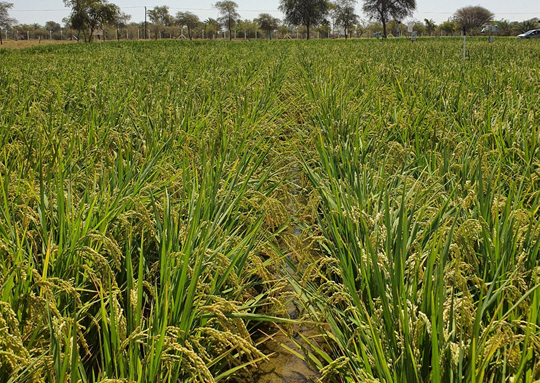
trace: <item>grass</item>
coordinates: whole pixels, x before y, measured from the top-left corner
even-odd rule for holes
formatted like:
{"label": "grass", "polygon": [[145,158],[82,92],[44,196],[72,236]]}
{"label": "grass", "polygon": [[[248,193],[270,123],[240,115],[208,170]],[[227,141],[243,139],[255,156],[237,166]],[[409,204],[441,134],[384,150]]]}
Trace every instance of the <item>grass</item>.
{"label": "grass", "polygon": [[4,48],[7,49],[21,49],[48,45],[67,44],[73,44],[73,41],[61,40],[48,40],[44,39],[40,41],[38,40],[7,40],[3,39],[2,45],[0,45],[0,49]]}
{"label": "grass", "polygon": [[[29,381],[225,381],[265,359],[249,336],[259,321],[285,321],[280,295],[285,284],[290,282],[320,328],[328,347],[306,351],[325,381],[446,382],[534,381],[540,379],[538,198],[540,185],[538,43],[529,41],[470,39],[467,61],[462,62],[459,39],[421,39],[414,43],[397,41],[118,42],[48,46],[1,51],[0,84],[0,382]],[[289,254],[296,277],[280,274],[280,261]],[[295,239],[294,228],[303,232]]]}

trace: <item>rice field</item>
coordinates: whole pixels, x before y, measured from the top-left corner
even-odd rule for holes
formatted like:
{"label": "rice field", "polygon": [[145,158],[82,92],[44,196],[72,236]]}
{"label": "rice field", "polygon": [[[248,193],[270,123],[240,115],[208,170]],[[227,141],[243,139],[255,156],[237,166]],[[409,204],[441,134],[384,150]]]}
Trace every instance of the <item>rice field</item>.
{"label": "rice field", "polygon": [[[52,45],[0,52],[0,382],[257,382],[256,371],[271,360],[256,332],[278,327],[298,348],[286,347],[313,366],[320,382],[529,382],[540,381],[540,68],[540,45],[534,41],[470,39],[463,62],[461,39],[404,40],[195,42],[171,41]],[[292,317],[288,305],[301,305],[301,317]],[[297,331],[304,323],[317,331]]]}

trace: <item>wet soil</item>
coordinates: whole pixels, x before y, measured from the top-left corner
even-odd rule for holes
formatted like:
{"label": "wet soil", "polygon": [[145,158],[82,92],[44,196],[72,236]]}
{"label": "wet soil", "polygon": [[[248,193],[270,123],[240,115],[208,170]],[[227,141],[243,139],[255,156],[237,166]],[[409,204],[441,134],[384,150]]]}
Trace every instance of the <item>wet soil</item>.
{"label": "wet soil", "polygon": [[[309,346],[302,337],[309,338],[311,343],[316,341],[311,339],[319,334],[317,329],[313,324],[300,323],[296,324],[283,326],[272,325],[267,329],[261,329],[254,337],[255,341],[267,339],[261,346],[261,350],[267,355],[271,355],[267,360],[262,362],[257,368],[252,370],[254,383],[277,383],[281,382],[294,383],[300,383],[315,382],[320,376],[315,368],[307,363],[301,358],[293,353],[295,352],[306,358],[302,348],[309,349]],[[291,319],[296,319],[301,317],[304,313],[299,301],[295,298],[289,298],[285,306]]]}
{"label": "wet soil", "polygon": [[[268,328],[259,329],[253,339],[258,343],[262,341],[261,351],[270,356],[267,360],[262,362],[252,370],[252,383],[299,383],[316,382],[320,375],[316,368],[304,361],[307,357],[303,350],[310,348],[301,336],[309,339],[311,343],[318,344],[313,338],[317,336],[319,332],[315,325],[301,322],[295,324],[279,326],[271,323]],[[283,297],[286,310],[290,319],[299,319],[306,314],[298,298],[294,296],[294,290],[290,284],[286,291],[292,294],[287,297]],[[299,197],[299,180],[295,179],[291,184],[290,194],[295,198]],[[290,202],[288,208],[294,221],[297,217],[294,204]],[[294,273],[287,265],[281,271],[288,277],[294,277]],[[300,237],[301,231],[293,225],[293,232],[296,237]],[[291,249],[282,249],[286,254]]]}

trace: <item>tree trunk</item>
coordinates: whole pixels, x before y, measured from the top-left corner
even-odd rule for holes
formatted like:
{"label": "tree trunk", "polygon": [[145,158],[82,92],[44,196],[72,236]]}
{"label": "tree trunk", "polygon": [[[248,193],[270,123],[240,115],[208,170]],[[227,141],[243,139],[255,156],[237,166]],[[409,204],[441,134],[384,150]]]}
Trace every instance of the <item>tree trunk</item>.
{"label": "tree trunk", "polygon": [[386,20],[384,15],[383,10],[379,10],[380,19],[383,25],[383,38],[385,38],[387,37],[386,28]]}
{"label": "tree trunk", "polygon": [[310,27],[309,23],[306,24],[307,32],[307,40],[311,39],[310,38]]}
{"label": "tree trunk", "polygon": [[188,34],[189,40],[192,40],[191,31],[190,32],[190,28],[188,25]]}
{"label": "tree trunk", "polygon": [[0,45],[3,45],[2,34],[2,29],[0,29]]}
{"label": "tree trunk", "polygon": [[347,41],[348,37],[348,30],[345,26],[345,38]]}

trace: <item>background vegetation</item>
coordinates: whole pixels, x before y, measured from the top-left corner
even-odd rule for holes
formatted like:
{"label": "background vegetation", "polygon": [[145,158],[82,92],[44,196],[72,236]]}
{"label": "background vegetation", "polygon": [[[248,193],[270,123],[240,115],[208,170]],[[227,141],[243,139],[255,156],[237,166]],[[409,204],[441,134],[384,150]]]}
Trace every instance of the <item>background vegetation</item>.
{"label": "background vegetation", "polygon": [[64,0],[65,6],[71,8],[71,14],[62,21],[64,25],[49,20],[44,24],[20,24],[8,14],[14,3],[0,2],[0,28],[5,33],[0,35],[0,45],[3,38],[15,40],[71,40],[91,42],[96,34],[100,40],[191,39],[266,39],[279,38],[294,39],[356,37],[374,37],[376,33],[382,33],[382,37],[398,37],[406,32],[404,21],[413,23],[415,32],[420,36],[449,36],[460,35],[465,26],[467,35],[480,35],[485,32],[485,25],[498,25],[498,36],[514,36],[540,27],[540,19],[534,18],[522,21],[496,20],[494,14],[482,6],[468,6],[457,9],[453,16],[438,25],[431,19],[418,20],[410,19],[417,5],[415,0],[400,1],[392,0],[364,0],[362,10],[367,19],[363,20],[355,11],[358,0],[281,0],[279,8],[284,14],[284,19],[280,20],[267,13],[262,13],[252,20],[242,18],[234,1],[219,1],[214,4],[219,17],[202,20],[195,14],[188,11],[171,14],[169,5],[156,6],[148,11],[144,6],[145,22],[130,22],[132,16],[122,12],[119,7],[105,0]]}

